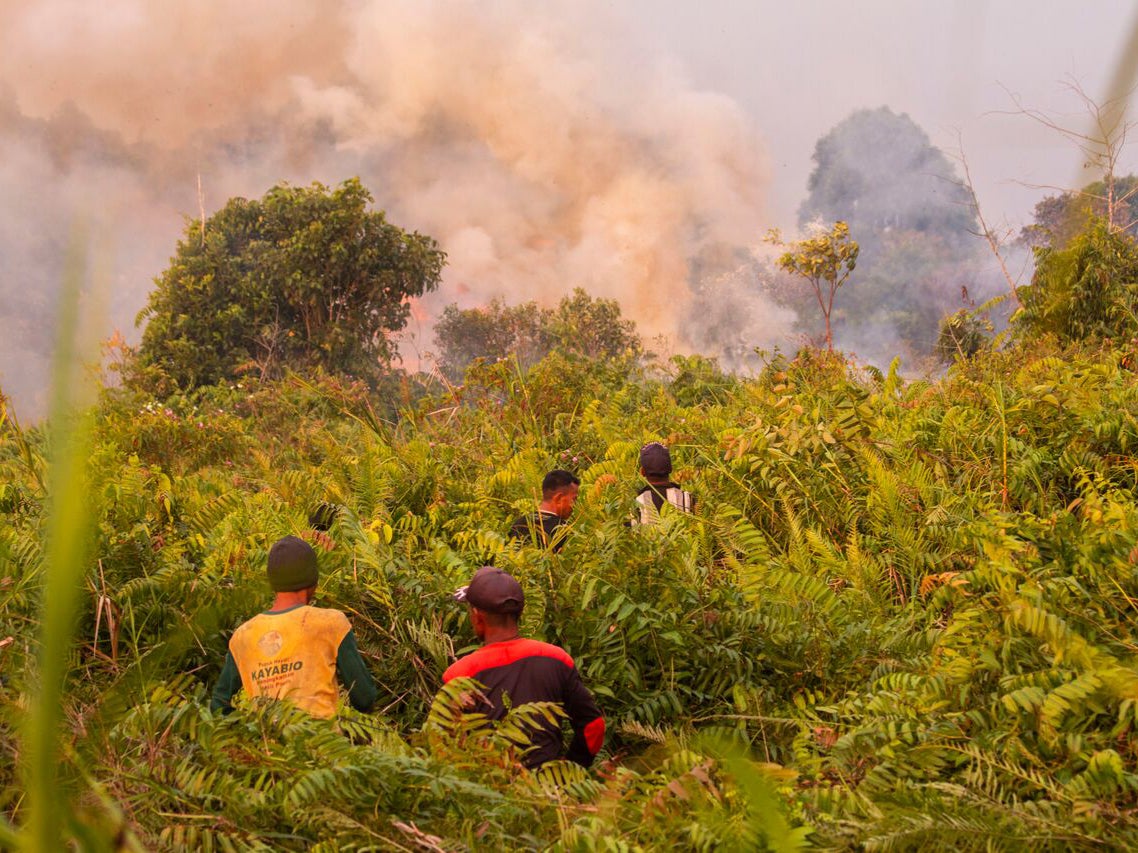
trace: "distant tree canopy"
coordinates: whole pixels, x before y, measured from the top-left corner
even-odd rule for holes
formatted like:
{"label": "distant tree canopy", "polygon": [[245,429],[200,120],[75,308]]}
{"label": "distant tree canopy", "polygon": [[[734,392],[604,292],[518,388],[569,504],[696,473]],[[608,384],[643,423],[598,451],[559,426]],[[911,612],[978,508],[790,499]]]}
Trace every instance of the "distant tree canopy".
{"label": "distant tree canopy", "polygon": [[333,190],[315,182],[309,187],[274,186],[261,200],[232,199],[204,223],[190,222],[169,267],[156,280],[157,286],[136,322],[146,324],[139,351],[140,367],[157,369],[183,390],[254,372],[265,378],[279,375],[285,368],[316,368],[375,381],[396,351],[388,335],[404,327],[409,314],[407,299],[437,288],[446,256],[432,239],[388,224],[383,213],[366,209],[373,198],[357,179],[349,179]]}
{"label": "distant tree canopy", "polygon": [[[1093,218],[1106,219],[1108,215],[1108,188],[1105,179],[1089,183],[1079,191],[1068,191],[1045,197],[1035,205],[1033,223],[1021,231],[1022,240],[1033,247],[1064,248],[1078,235],[1087,230]],[[1113,180],[1114,204],[1112,222],[1114,227],[1138,238],[1138,176],[1128,175]]]}
{"label": "distant tree canopy", "polygon": [[495,359],[515,355],[525,365],[536,363],[554,349],[594,358],[612,358],[641,355],[642,343],[631,320],[623,319],[618,301],[592,297],[581,288],[576,288],[571,295],[562,299],[556,309],[543,309],[532,301],[509,307],[498,299],[483,307],[460,309],[453,304],[445,308],[435,330],[440,370],[452,380],[459,381],[468,367],[476,358]]}
{"label": "distant tree canopy", "polygon": [[515,354],[521,363],[528,366],[535,363],[551,350],[554,344],[552,335],[547,326],[550,312],[539,308],[534,301],[509,307],[498,298],[483,307],[460,309],[455,303],[447,306],[435,326],[435,339],[438,352],[440,370],[449,378],[456,381],[461,380],[467,366],[478,358],[499,358],[511,353]]}
{"label": "distant tree canopy", "polygon": [[800,226],[817,219],[823,222],[846,221],[859,239],[891,229],[936,233],[943,236],[962,237],[976,226],[967,190],[963,188],[949,159],[931,143],[926,133],[905,114],[896,114],[886,107],[855,111],[818,141],[813,156],[816,165],[808,181],[809,195],[799,209]]}

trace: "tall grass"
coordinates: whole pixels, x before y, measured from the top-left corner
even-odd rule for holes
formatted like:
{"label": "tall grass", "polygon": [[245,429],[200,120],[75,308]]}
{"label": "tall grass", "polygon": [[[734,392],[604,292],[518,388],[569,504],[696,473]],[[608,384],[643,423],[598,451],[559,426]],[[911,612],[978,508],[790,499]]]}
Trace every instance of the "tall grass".
{"label": "tall grass", "polygon": [[[59,772],[62,755],[61,737],[64,697],[83,575],[90,548],[90,504],[85,486],[85,472],[90,443],[90,417],[75,405],[79,396],[80,348],[78,344],[79,296],[86,273],[84,242],[81,232],[73,238],[66,265],[59,305],[58,328],[54,361],[50,429],[50,465],[47,483],[50,510],[45,542],[41,622],[34,692],[23,727],[23,740],[26,816],[18,846],[29,851],[54,851],[62,847],[64,830],[72,824],[73,816]],[[15,840],[10,834],[3,842],[11,846]]]}

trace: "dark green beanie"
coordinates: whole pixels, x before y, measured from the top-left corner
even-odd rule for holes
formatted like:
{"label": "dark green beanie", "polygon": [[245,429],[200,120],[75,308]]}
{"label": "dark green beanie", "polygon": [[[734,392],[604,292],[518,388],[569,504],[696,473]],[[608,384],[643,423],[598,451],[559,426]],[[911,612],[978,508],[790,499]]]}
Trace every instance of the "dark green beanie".
{"label": "dark green beanie", "polygon": [[279,540],[271,547],[268,558],[268,577],[271,588],[277,592],[288,592],[302,590],[316,585],[318,580],[318,571],[316,554],[310,545],[295,536],[289,536]]}

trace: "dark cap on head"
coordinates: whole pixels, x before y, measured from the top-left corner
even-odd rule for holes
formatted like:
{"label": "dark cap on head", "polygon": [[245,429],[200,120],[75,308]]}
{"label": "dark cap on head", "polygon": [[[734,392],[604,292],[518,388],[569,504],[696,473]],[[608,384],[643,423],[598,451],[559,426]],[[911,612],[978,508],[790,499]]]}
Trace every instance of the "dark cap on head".
{"label": "dark cap on head", "polygon": [[669,449],[659,442],[651,442],[641,447],[639,459],[641,469],[649,476],[668,476],[672,470],[672,464]]}
{"label": "dark cap on head", "polygon": [[483,566],[477,570],[469,584],[455,593],[455,598],[460,601],[464,601],[477,609],[492,613],[517,615],[521,613],[525,602],[524,593],[520,585],[512,576],[503,570],[492,566]]}
{"label": "dark cap on head", "polygon": [[287,536],[274,543],[269,552],[267,572],[270,585],[273,590],[279,592],[288,592],[302,590],[316,585],[318,580],[318,571],[316,554],[309,544],[294,536]]}

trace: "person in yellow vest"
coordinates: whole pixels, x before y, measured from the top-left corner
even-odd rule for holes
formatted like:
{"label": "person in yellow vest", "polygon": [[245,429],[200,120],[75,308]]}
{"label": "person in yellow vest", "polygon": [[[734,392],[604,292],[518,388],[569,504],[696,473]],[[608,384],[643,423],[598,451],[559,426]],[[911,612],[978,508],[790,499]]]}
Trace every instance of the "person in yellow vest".
{"label": "person in yellow vest", "polygon": [[269,551],[267,570],[269,583],[276,596],[270,609],[241,624],[232,635],[222,673],[212,694],[211,709],[225,713],[232,711],[232,697],[242,687],[248,695],[288,700],[317,718],[333,717],[338,701],[337,678],[346,686],[352,707],[365,712],[377,699],[376,686],[362,659],[348,618],[342,611],[312,606],[318,579],[317,555],[309,544],[290,535],[276,542]]}

